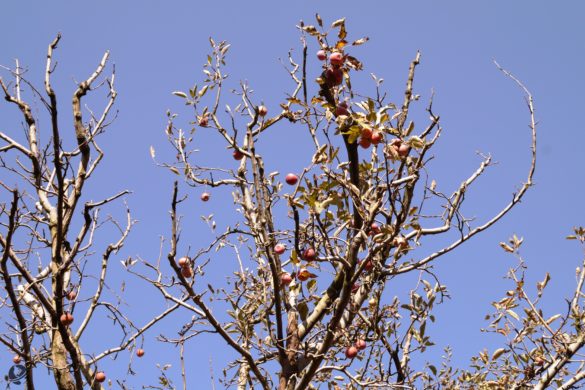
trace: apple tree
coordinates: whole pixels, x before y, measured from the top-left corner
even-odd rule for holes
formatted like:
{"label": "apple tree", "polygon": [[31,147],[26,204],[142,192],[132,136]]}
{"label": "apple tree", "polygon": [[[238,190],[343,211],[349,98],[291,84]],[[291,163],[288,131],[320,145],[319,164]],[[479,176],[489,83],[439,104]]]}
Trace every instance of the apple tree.
{"label": "apple tree", "polygon": [[[165,329],[159,340],[182,347],[203,334],[212,334],[230,350],[232,358],[220,380],[225,387],[270,389],[441,388],[575,388],[585,377],[581,352],[585,342],[584,264],[577,268],[574,293],[561,313],[547,313],[539,306],[550,277],[545,275],[531,295],[521,252],[522,239],[515,236],[500,245],[518,261],[507,276],[512,286],[494,305],[487,329],[506,338],[499,349],[481,351],[466,368],[452,367],[448,348],[442,362],[427,361],[425,353],[433,344],[429,329],[435,307],[449,294],[432,266],[443,256],[498,222],[521,201],[533,182],[536,160],[536,123],[532,95],[522,83],[504,69],[498,68],[517,85],[526,98],[531,139],[526,178],[495,214],[479,222],[464,208],[467,192],[493,163],[487,154],[454,189],[441,188],[434,179],[432,157],[442,132],[440,117],[433,109],[432,94],[425,106],[426,124],[412,113],[421,99],[415,88],[415,74],[422,57],[418,52],[407,70],[405,92],[391,101],[382,79],[372,75],[372,94],[357,90],[356,75],[367,66],[352,50],[369,39],[349,39],[344,18],[326,27],[318,14],[315,25],[299,24],[302,47],[299,56],[289,54],[286,66],[293,88],[280,103],[265,103],[246,82],[232,84],[225,71],[229,43],[212,41],[202,83],[187,90],[173,92],[193,113],[187,120],[169,110],[165,132],[176,159],[158,162],[154,146],[150,152],[158,165],[183,178],[186,189],[175,182],[171,192],[169,233],[161,245],[167,254],[153,262],[151,253],[123,260],[128,272],[165,299],[168,304],[144,324],[136,325],[123,310],[120,290],[107,283],[108,267],[125,242],[135,222],[123,200],[129,191],[118,187],[102,200],[91,200],[86,189],[105,154],[97,141],[115,117],[115,73],[106,52],[90,75],[74,87],[70,108],[61,109],[52,82],[59,35],[49,46],[44,75],[44,88],[37,88],[17,62],[15,68],[3,68],[0,86],[7,105],[21,118],[0,131],[1,198],[0,203],[0,276],[4,289],[0,305],[3,321],[0,342],[14,354],[14,363],[24,365],[26,389],[35,389],[33,370],[46,366],[59,389],[101,389],[108,376],[99,366],[104,357],[120,358],[122,350],[133,350],[138,358],[144,355],[142,340],[161,320],[182,312],[191,317],[174,336]],[[227,225],[217,223],[212,213],[203,217],[214,239],[206,243],[185,234],[181,217],[186,197],[195,195],[204,204],[222,193],[233,198],[233,220]],[[304,137],[312,147],[297,156],[304,168],[295,172],[280,172],[263,158],[269,134],[284,126],[293,130],[280,137]],[[220,137],[228,151],[223,166],[209,165],[198,152],[202,133]],[[118,330],[105,335],[99,351],[88,347],[83,336],[105,318]],[[220,284],[207,278],[209,269],[220,262],[226,277]],[[585,244],[585,230],[577,227],[568,238]],[[158,388],[175,388],[163,373]],[[188,383],[184,363],[181,370],[184,389],[196,386]],[[101,216],[104,207],[114,216]]]}
{"label": "apple tree", "polygon": [[[173,162],[156,162],[181,177],[204,202],[222,191],[232,193],[235,221],[220,231],[212,216],[204,217],[215,237],[207,244],[181,241],[180,203],[187,197],[176,182],[172,193],[168,264],[144,262],[151,273],[140,274],[168,300],[179,304],[193,316],[177,337],[164,339],[181,345],[202,333],[213,333],[232,350],[234,359],[224,372],[223,385],[244,388],[307,389],[326,383],[330,388],[417,388],[442,384],[485,383],[487,377],[468,371],[460,375],[445,362],[442,370],[436,366],[416,364],[433,343],[426,327],[447,291],[433,270],[433,263],[500,220],[518,204],[532,184],[536,160],[536,125],[532,96],[519,80],[500,68],[519,87],[526,99],[532,143],[525,181],[497,213],[481,223],[462,213],[466,192],[493,163],[489,154],[452,190],[441,189],[433,179],[431,157],[442,131],[440,116],[433,110],[432,95],[426,107],[428,123],[416,125],[408,113],[421,98],[415,91],[415,74],[422,57],[418,52],[408,68],[403,96],[392,103],[384,89],[383,79],[373,76],[374,95],[355,90],[351,79],[366,66],[351,50],[369,39],[349,40],[344,18],[336,21],[327,29],[318,15],[315,25],[300,24],[302,51],[298,59],[289,53],[287,69],[294,87],[280,103],[265,104],[247,83],[231,84],[224,70],[229,43],[210,40],[212,52],[204,66],[204,81],[190,90],[173,92],[194,110],[188,124],[169,110],[166,134],[176,158]],[[311,153],[298,153],[306,165],[301,171],[285,174],[265,163],[262,139],[284,123],[290,129],[280,137],[307,137],[313,147]],[[229,156],[224,166],[210,166],[198,156],[198,140],[201,132],[214,132],[223,140]],[[206,283],[205,271],[215,260],[228,255],[237,259],[222,285]],[[403,296],[389,290],[389,286],[410,274],[413,285]],[[438,235],[454,239],[446,245],[436,247]],[[320,64],[316,69],[308,58],[315,52]],[[487,370],[496,376],[495,365]]]}

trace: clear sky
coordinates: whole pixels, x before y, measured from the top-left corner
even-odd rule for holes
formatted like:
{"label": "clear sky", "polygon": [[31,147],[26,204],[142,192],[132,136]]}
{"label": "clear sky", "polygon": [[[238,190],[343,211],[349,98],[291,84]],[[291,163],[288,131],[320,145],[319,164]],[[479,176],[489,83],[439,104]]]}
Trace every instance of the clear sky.
{"label": "clear sky", "polygon": [[[549,297],[545,302],[551,314],[566,310],[563,299],[573,286],[574,270],[582,256],[577,245],[564,239],[575,225],[585,224],[583,201],[584,182],[582,149],[585,144],[582,115],[585,104],[585,31],[583,2],[517,1],[293,1],[201,2],[189,1],[104,1],[96,2],[43,2],[13,1],[0,4],[0,64],[11,65],[16,57],[29,70],[28,77],[41,85],[47,45],[59,31],[64,35],[56,55],[59,64],[55,82],[63,106],[68,103],[76,81],[88,76],[107,49],[116,68],[119,117],[100,141],[107,157],[88,189],[88,198],[97,199],[128,187],[134,193],[126,199],[138,223],[123,250],[112,260],[110,285],[116,286],[126,279],[128,314],[140,324],[161,305],[154,290],[125,272],[119,262],[131,255],[151,259],[158,257],[160,234],[169,236],[168,209],[174,175],[154,165],[147,150],[153,144],[162,160],[171,154],[164,135],[166,109],[181,110],[181,101],[170,92],[187,89],[203,79],[201,69],[209,49],[208,37],[232,43],[228,60],[231,80],[246,79],[255,91],[256,98],[275,108],[291,87],[278,59],[300,48],[296,24],[302,19],[312,23],[317,11],[327,23],[346,16],[350,37],[370,36],[370,42],[354,51],[365,64],[364,87],[370,71],[383,78],[392,98],[400,99],[409,62],[420,49],[423,58],[414,88],[424,102],[434,88],[436,112],[441,115],[444,131],[432,166],[432,176],[446,193],[452,191],[480,162],[475,151],[490,152],[497,162],[468,195],[467,213],[482,221],[510,200],[512,192],[525,180],[529,161],[528,113],[520,91],[494,67],[493,58],[520,78],[533,93],[539,122],[538,160],[534,186],[515,210],[496,226],[444,258],[435,266],[442,282],[448,286],[453,298],[437,309],[437,325],[427,329],[438,343],[430,357],[439,357],[443,346],[452,345],[457,365],[465,365],[469,357],[484,347],[494,349],[498,340],[481,333],[491,303],[509,288],[501,278],[513,263],[497,244],[515,233],[526,238],[522,252],[530,268],[527,276],[533,285],[549,270],[551,274]],[[159,333],[176,334],[186,316],[175,316],[165,321],[145,337],[146,356],[134,366],[137,375],[128,381],[135,387],[156,382],[155,362],[174,364],[169,375],[179,384],[178,350],[155,342]],[[220,376],[227,349],[218,338],[204,337],[188,343],[186,357],[189,379],[207,389],[211,364],[216,377]],[[302,139],[283,130],[265,142],[262,152],[275,171],[298,170],[306,159]],[[186,218],[185,240],[197,249],[206,230],[198,215],[216,213],[220,219],[229,217],[229,194],[218,194],[205,206],[198,201],[198,190],[190,190],[191,197],[182,211]],[[215,137],[206,137],[199,147],[218,163],[232,158]],[[101,363],[110,378],[124,377],[129,355],[123,352],[117,359]],[[101,328],[94,331],[89,342],[98,351],[111,346],[112,341]],[[15,125],[12,107],[0,104],[0,129]],[[8,369],[11,355],[0,356],[0,371]],[[219,271],[209,275],[212,281],[224,277]],[[69,131],[69,119],[64,118],[63,132]],[[319,64],[311,57],[312,67],[316,74]]]}

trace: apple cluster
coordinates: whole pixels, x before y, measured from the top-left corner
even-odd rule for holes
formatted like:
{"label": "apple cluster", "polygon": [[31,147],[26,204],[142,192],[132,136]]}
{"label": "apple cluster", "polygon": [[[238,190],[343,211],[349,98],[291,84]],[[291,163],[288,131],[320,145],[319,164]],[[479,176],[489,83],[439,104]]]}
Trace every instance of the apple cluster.
{"label": "apple cluster", "polygon": [[366,348],[366,344],[365,340],[361,339],[359,339],[354,343],[355,344],[350,346],[345,350],[345,354],[348,359],[352,359],[356,357],[358,353],[358,351],[364,350]]}

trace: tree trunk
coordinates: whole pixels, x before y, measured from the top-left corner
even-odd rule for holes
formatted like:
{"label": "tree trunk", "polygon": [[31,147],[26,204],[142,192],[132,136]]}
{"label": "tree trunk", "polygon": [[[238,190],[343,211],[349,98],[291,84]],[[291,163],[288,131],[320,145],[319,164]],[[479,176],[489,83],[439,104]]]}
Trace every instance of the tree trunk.
{"label": "tree trunk", "polygon": [[56,325],[52,331],[51,351],[51,355],[53,363],[53,370],[55,379],[58,389],[63,390],[75,390],[75,384],[69,370],[67,359],[67,353],[60,333]]}

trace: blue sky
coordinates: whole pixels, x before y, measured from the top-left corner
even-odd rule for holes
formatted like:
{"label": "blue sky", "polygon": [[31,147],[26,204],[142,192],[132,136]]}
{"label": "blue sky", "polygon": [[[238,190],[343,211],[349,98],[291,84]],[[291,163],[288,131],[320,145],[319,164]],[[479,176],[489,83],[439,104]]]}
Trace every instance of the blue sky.
{"label": "blue sky", "polygon": [[[530,268],[527,275],[534,285],[548,270],[552,277],[547,305],[550,310],[564,310],[563,298],[573,286],[574,271],[582,255],[577,245],[564,239],[574,226],[584,224],[582,150],[585,143],[581,114],[585,101],[585,47],[584,5],[580,2],[510,1],[425,1],[295,2],[251,1],[247,2],[129,1],[104,1],[98,2],[6,2],[0,6],[0,64],[12,65],[15,57],[29,70],[28,77],[41,86],[47,45],[59,31],[64,35],[56,55],[59,65],[54,79],[62,105],[68,104],[75,80],[80,80],[92,71],[106,49],[116,67],[119,117],[100,141],[107,157],[93,181],[87,188],[88,199],[98,199],[128,187],[134,193],[126,199],[138,223],[123,250],[112,260],[110,283],[114,286],[126,280],[130,316],[141,324],[160,302],[153,289],[124,272],[118,261],[132,255],[152,259],[158,256],[160,234],[169,236],[168,209],[174,175],[154,165],[147,150],[153,144],[162,160],[170,156],[164,133],[166,109],[181,111],[181,101],[170,92],[187,89],[204,78],[201,69],[209,49],[208,37],[232,43],[227,63],[232,83],[245,78],[255,90],[255,97],[274,107],[292,87],[279,61],[292,47],[297,53],[300,47],[296,25],[302,19],[313,24],[315,11],[327,22],[346,16],[350,37],[370,36],[368,44],[355,49],[355,53],[366,65],[360,81],[367,92],[370,71],[386,80],[385,86],[394,100],[400,100],[409,62],[419,49],[423,54],[414,88],[423,101],[435,90],[435,111],[441,115],[444,131],[432,164],[432,175],[446,192],[452,191],[480,163],[475,151],[490,152],[497,163],[468,195],[467,213],[482,221],[504,205],[526,177],[529,160],[528,114],[520,91],[494,67],[493,58],[520,78],[534,94],[539,125],[538,160],[534,186],[518,207],[496,226],[444,258],[435,266],[442,282],[448,286],[453,297],[437,310],[438,323],[430,329],[438,346],[431,356],[440,356],[442,346],[452,345],[457,365],[465,365],[471,355],[484,347],[494,349],[496,340],[480,332],[491,303],[509,288],[501,278],[513,262],[497,245],[515,233],[526,238],[522,251]],[[156,377],[155,362],[177,366],[178,350],[157,344],[154,337],[162,332],[170,334],[181,328],[183,316],[172,317],[146,336],[146,356],[134,366],[137,376],[128,380],[135,386],[154,383]],[[306,140],[283,131],[269,136],[262,147],[268,164],[282,172],[299,170],[306,159]],[[192,195],[182,211],[186,218],[185,242],[196,248],[207,232],[198,215],[214,213],[229,221],[229,194],[218,194],[205,206],[198,201],[199,192],[182,187]],[[207,380],[211,363],[216,377],[221,375],[224,345],[218,338],[204,337],[189,343],[186,356],[189,380]],[[205,157],[220,163],[232,158],[215,137],[203,136],[200,147]],[[110,377],[123,377],[129,355],[120,353],[117,360],[102,363]],[[0,129],[15,125],[13,109],[2,103],[0,107]],[[113,342],[98,328],[90,341],[98,351]],[[309,62],[316,74],[319,63],[312,57]],[[223,276],[219,270],[208,277],[219,281]],[[64,117],[62,127],[66,133],[69,119]],[[176,369],[170,375],[179,383]]]}

